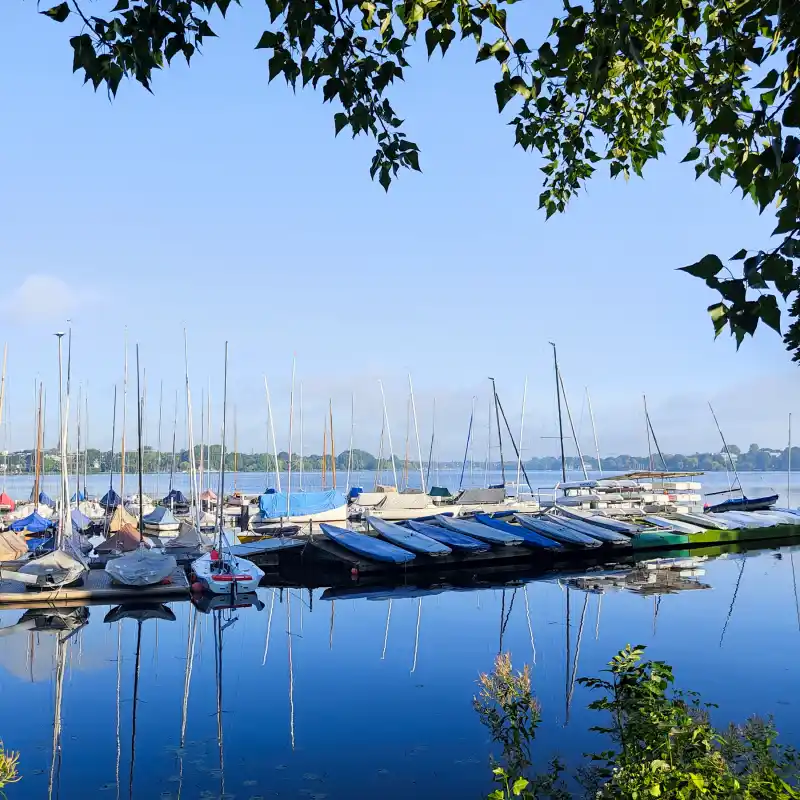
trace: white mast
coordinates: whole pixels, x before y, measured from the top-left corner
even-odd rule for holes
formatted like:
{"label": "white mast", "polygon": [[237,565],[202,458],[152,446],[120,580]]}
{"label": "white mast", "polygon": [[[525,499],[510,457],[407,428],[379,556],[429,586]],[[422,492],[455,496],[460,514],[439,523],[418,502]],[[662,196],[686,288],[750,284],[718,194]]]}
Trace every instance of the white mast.
{"label": "white mast", "polygon": [[127,405],[128,365],[127,344],[127,327],[126,325],[124,340],[124,370],[123,393],[123,421],[121,443],[121,487],[120,498],[123,506],[125,501],[124,487],[125,473],[126,469],[125,458],[126,453],[125,449],[126,431]]}
{"label": "white mast", "polygon": [[198,532],[200,529],[200,509],[199,492],[197,488],[197,477],[194,447],[193,426],[191,396],[188,371],[188,345],[186,328],[184,328],[185,379],[187,411],[188,431],[188,439],[190,462],[190,472],[191,500],[194,504],[195,510],[195,516]]}
{"label": "white mast", "polygon": [[420,471],[421,486],[423,494],[427,493],[426,484],[421,453],[421,444],[419,435],[418,424],[411,374],[409,372],[408,376],[413,418],[414,422],[415,435],[418,453],[419,473]]}
{"label": "white mast", "polygon": [[792,457],[791,444],[791,432],[792,414],[789,412],[788,419],[788,439],[787,462],[787,495],[786,504],[787,508],[791,508],[790,494],[791,488]]}
{"label": "white mast", "polygon": [[354,430],[354,393],[351,393],[351,423],[348,454],[348,461],[346,485],[348,490],[350,489],[350,482],[352,467],[352,454]]}
{"label": "white mast", "polygon": [[564,385],[563,378],[559,368],[558,375],[562,393],[573,438],[575,442],[578,455],[585,481],[588,477],[583,456],[573,422],[570,409],[567,398]]}
{"label": "white mast", "polygon": [[386,406],[384,389],[381,379],[378,380],[382,396],[383,410],[387,433],[394,483],[396,489],[398,489],[398,484],[395,461],[390,428]]}
{"label": "white mast", "polygon": [[524,426],[528,380],[527,375],[525,378],[522,405],[519,440],[518,457],[516,481],[516,493],[519,498],[520,476],[521,472]]}
{"label": "white mast", "polygon": [[280,473],[278,461],[276,439],[274,429],[274,422],[272,412],[270,395],[267,378],[265,374],[264,379],[268,411],[268,415],[272,439],[276,482],[276,489],[279,493],[282,491],[281,486]]}
{"label": "white mast", "polygon": [[304,447],[303,444],[303,385],[301,381],[300,386],[300,454],[299,477],[299,490],[302,491],[303,468]]}
{"label": "white mast", "polygon": [[487,441],[485,471],[485,486],[488,487],[489,483],[488,474],[489,476],[490,458],[491,442],[492,420],[492,398],[490,397],[488,405],[488,418]]}
{"label": "white mast", "polygon": [[603,474],[602,463],[601,461],[598,441],[592,407],[591,400],[589,393],[588,387],[586,387],[586,394],[588,407],[592,428],[599,473],[602,478]]}
{"label": "white mast", "polygon": [[296,360],[293,356],[292,369],[292,374],[290,396],[289,438],[288,453],[288,466],[287,464],[288,476],[287,505],[287,518],[291,516],[290,506],[292,483],[292,456],[293,434],[293,424],[294,402],[295,380]]}

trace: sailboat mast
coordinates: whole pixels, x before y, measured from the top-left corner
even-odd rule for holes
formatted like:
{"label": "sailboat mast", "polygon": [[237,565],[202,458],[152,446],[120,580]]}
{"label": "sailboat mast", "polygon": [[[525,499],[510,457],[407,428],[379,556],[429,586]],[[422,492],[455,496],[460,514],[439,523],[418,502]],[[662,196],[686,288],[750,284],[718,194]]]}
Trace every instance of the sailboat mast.
{"label": "sailboat mast", "polygon": [[188,367],[188,340],[186,328],[184,328],[185,385],[186,393],[187,415],[187,428],[189,455],[190,475],[190,504],[194,504],[195,515],[195,519],[198,531],[200,530],[200,508],[199,491],[197,487],[197,476],[194,444],[193,421],[193,415]]}
{"label": "sailboat mast", "polygon": [[724,436],[722,432],[713,408],[709,402],[709,408],[722,441],[725,451],[727,455],[737,482],[741,491],[742,486],[735,463],[731,456],[729,449]]}
{"label": "sailboat mast", "polygon": [[495,380],[492,376],[488,379],[492,382],[492,389],[494,401],[496,421],[498,436],[500,461],[502,482],[504,488],[506,483],[505,469],[502,445],[502,435],[500,425],[498,403]]}
{"label": "sailboat mast", "polygon": [[424,495],[427,491],[425,476],[423,470],[423,462],[421,454],[421,443],[419,435],[417,412],[416,413],[415,401],[412,382],[410,372],[408,375],[409,385],[409,389],[411,400],[412,414],[414,423],[415,437],[417,445],[418,455],[418,460],[421,483],[422,492]]}
{"label": "sailboat mast", "polygon": [[791,508],[790,496],[791,488],[792,460],[791,439],[792,423],[792,414],[789,412],[788,419],[788,437],[787,460],[787,494],[786,503],[787,507]]}
{"label": "sailboat mast", "polygon": [[156,479],[156,497],[160,498],[160,492],[159,488],[161,467],[162,430],[163,395],[163,378],[160,382],[159,408],[158,425],[157,450]]}
{"label": "sailboat mast", "polygon": [[528,382],[528,378],[526,375],[524,385],[520,425],[519,446],[517,463],[516,488],[517,497],[519,496],[520,476],[522,464],[522,454],[523,444],[524,426],[526,405]]}
{"label": "sailboat mast", "polygon": [[77,420],[76,445],[76,477],[77,481],[76,502],[79,505],[81,496],[81,487],[80,483],[81,473],[80,467],[81,439],[81,422],[82,400],[82,386],[79,386],[77,410],[76,416]]}
{"label": "sailboat mast", "polygon": [[354,420],[354,393],[351,393],[351,421],[349,442],[348,449],[348,461],[346,487],[349,492],[350,486],[351,474],[352,470],[353,452]]}
{"label": "sailboat mast", "polygon": [[327,452],[327,416],[324,416],[323,446],[321,473],[321,478],[322,488],[325,489],[326,487]]}
{"label": "sailboat mast", "polygon": [[407,401],[407,415],[406,426],[405,447],[403,471],[402,481],[404,489],[408,489],[409,457],[410,424],[410,397]]}
{"label": "sailboat mast", "polygon": [[294,412],[295,379],[296,371],[296,360],[293,356],[290,396],[289,433],[288,455],[287,474],[288,487],[287,492],[287,517],[290,517],[290,504],[292,484],[292,458],[293,436]]}
{"label": "sailboat mast", "polygon": [[140,385],[140,375],[139,346],[137,342],[136,347],[137,394],[137,436],[138,454],[137,458],[138,464],[139,523],[138,524],[139,531],[140,547],[143,543],[143,459],[142,436],[142,408],[143,402]]}
{"label": "sailboat mast", "polygon": [[272,412],[270,393],[266,374],[264,379],[269,421],[270,428],[272,439],[276,487],[277,491],[281,493],[281,484],[276,441],[274,426],[274,420]]}
{"label": "sailboat mast", "polygon": [[127,338],[127,326],[125,332],[124,357],[123,401],[123,419],[121,445],[121,489],[120,496],[124,504],[125,495],[124,489],[126,466],[125,462],[126,452],[126,432],[127,410],[128,363]]}
{"label": "sailboat mast", "polygon": [[601,479],[603,475],[603,472],[595,423],[591,401],[588,387],[585,388],[588,407],[592,429],[597,459],[598,469]]}
{"label": "sailboat mast", "polygon": [[471,441],[474,413],[475,399],[473,396],[472,404],[472,408],[469,423],[467,440],[465,448],[464,461],[463,459],[459,485],[459,489],[462,488],[465,469]]}
{"label": "sailboat mast", "polygon": [[651,472],[654,470],[654,466],[651,445],[650,430],[648,422],[648,417],[646,397],[643,393],[644,415],[645,415],[646,435],[648,450],[648,467]]}
{"label": "sailboat mast", "polygon": [[174,506],[174,499],[171,497],[173,489],[174,471],[175,466],[176,444],[177,418],[178,412],[178,393],[177,389],[175,393],[174,416],[173,425],[172,448],[170,469],[169,494],[172,506]]}
{"label": "sailboat mast", "polygon": [[85,499],[88,499],[87,486],[88,461],[89,425],[88,385],[87,382],[85,401],[84,400],[85,421],[84,454],[83,490]]}
{"label": "sailboat mast", "polygon": [[36,435],[35,468],[35,478],[33,498],[34,507],[37,507],[39,502],[41,461],[42,438],[43,434],[42,429],[42,411],[43,385],[41,381],[39,384],[38,415],[38,421]]}
{"label": "sailboat mast", "polygon": [[558,365],[556,345],[552,342],[550,342],[553,349],[554,366],[557,395],[557,402],[560,446],[562,477],[562,481],[566,483],[566,464],[564,448],[563,423],[561,405],[561,391],[560,374]]}
{"label": "sailboat mast", "polygon": [[394,454],[391,434],[385,398],[384,388],[381,380],[378,381],[381,392],[383,408],[390,454],[395,489],[399,489],[398,484]]}
{"label": "sailboat mast", "polygon": [[66,442],[64,430],[63,380],[62,373],[62,339],[65,333],[56,333],[58,344],[59,392],[59,407],[60,437],[59,435],[60,455],[61,487],[61,500],[59,512],[59,526],[56,547],[58,550],[62,547],[66,531],[66,501],[64,495],[64,483],[66,475]]}
{"label": "sailboat mast", "polygon": [[238,457],[238,411],[236,406],[234,406],[234,442],[233,449],[234,447],[233,456],[233,481],[234,495],[236,494],[237,488]]}
{"label": "sailboat mast", "polygon": [[220,470],[220,481],[218,503],[218,528],[219,542],[220,550],[222,545],[224,484],[225,476],[225,451],[227,408],[227,384],[228,362],[228,341],[225,342],[223,401],[223,412]]}
{"label": "sailboat mast", "polygon": [[302,491],[304,464],[304,447],[303,436],[304,432],[303,413],[303,385],[301,381],[300,386],[300,448],[299,453],[300,457],[299,468],[299,490]]}
{"label": "sailboat mast", "polygon": [[564,402],[572,435],[575,442],[578,455],[584,477],[584,479],[588,481],[588,476],[583,456],[575,429],[563,382],[563,377],[559,370],[559,377],[561,389],[561,392],[564,398]]}
{"label": "sailboat mast", "polygon": [[335,444],[333,420],[332,409],[332,401],[329,397],[329,415],[330,427],[331,449],[331,462],[332,486],[335,490],[337,485],[336,476],[336,461]]}
{"label": "sailboat mast", "polygon": [[436,407],[436,399],[434,396],[433,400],[432,429],[429,451],[429,455],[426,472],[426,479],[429,485],[430,485],[429,481],[435,437]]}

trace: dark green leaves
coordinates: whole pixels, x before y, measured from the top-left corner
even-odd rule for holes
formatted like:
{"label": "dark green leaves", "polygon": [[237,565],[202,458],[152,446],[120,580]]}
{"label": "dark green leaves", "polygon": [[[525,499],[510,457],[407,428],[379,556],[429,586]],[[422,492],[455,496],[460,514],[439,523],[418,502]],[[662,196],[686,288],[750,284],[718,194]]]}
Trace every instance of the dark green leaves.
{"label": "dark green leaves", "polygon": [[684,271],[698,278],[707,279],[714,277],[723,269],[723,264],[717,255],[709,254],[696,263],[680,268],[681,271]]}
{"label": "dark green leaves", "polygon": [[499,112],[502,112],[506,105],[514,96],[516,91],[508,76],[505,76],[502,80],[495,83],[495,92]]}
{"label": "dark green leaves", "polygon": [[796,88],[789,104],[784,111],[782,121],[785,126],[790,127],[800,127],[800,88]]}
{"label": "dark green leaves", "polygon": [[70,14],[70,9],[67,2],[62,2],[62,3],[47,10],[40,13],[60,23],[65,21]]}
{"label": "dark green leaves", "polygon": [[699,157],[701,152],[699,147],[692,147],[688,152],[681,162],[695,161]]}

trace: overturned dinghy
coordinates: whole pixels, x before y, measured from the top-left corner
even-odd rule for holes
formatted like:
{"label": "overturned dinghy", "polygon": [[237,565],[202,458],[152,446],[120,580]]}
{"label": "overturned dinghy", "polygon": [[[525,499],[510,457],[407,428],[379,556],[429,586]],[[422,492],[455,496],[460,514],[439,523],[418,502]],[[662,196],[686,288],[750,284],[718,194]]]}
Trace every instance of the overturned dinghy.
{"label": "overturned dinghy", "polygon": [[105,571],[117,582],[128,586],[141,587],[155,585],[161,583],[170,577],[178,565],[174,556],[143,547],[139,547],[134,551],[125,554],[111,560],[106,564]]}

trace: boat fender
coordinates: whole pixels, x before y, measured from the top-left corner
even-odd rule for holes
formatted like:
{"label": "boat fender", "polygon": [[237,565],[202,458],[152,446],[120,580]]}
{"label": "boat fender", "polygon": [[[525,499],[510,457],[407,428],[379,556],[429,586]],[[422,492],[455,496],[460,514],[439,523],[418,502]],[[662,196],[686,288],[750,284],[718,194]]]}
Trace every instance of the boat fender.
{"label": "boat fender", "polygon": [[351,579],[355,580],[358,579],[359,573],[358,568],[352,566],[351,571]]}
{"label": "boat fender", "polygon": [[200,581],[196,581],[191,584],[191,590],[193,593],[202,594],[205,587]]}

